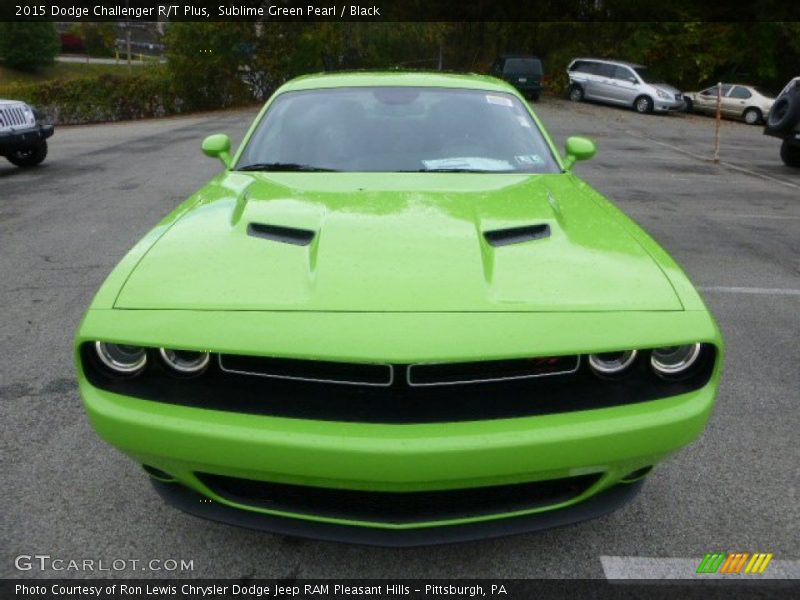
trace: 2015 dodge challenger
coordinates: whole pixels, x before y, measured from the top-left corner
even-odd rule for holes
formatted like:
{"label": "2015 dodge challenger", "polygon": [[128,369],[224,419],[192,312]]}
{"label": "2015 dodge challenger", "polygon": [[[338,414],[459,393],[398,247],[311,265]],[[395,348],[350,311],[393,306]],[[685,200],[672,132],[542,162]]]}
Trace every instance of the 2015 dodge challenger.
{"label": "2015 dodge challenger", "polygon": [[586,138],[569,138],[562,158],[534,112],[511,86],[489,77],[422,73],[354,73],[306,76],[283,85],[266,104],[234,154],[225,134],[205,139],[202,151],[223,161],[224,170],[167,216],[124,257],[101,287],[78,329],[75,345],[79,384],[88,415],[99,435],[141,464],[164,500],[188,512],[214,520],[290,535],[382,545],[431,544],[543,529],[606,514],[633,497],[654,465],[700,435],[711,412],[720,379],[723,344],[716,324],[687,277],[662,248],[609,201],[571,172],[574,162],[592,157],[596,146]]}

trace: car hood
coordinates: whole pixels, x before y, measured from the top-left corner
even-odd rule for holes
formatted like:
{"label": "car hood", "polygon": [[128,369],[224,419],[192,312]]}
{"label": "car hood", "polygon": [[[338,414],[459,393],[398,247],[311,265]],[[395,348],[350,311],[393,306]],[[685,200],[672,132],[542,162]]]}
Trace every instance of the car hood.
{"label": "car hood", "polygon": [[194,206],[174,220],[133,270],[117,297],[115,308],[156,309],[389,312],[402,311],[559,311],[682,310],[681,304],[665,274],[611,210],[583,191],[586,185],[572,175],[448,174],[253,173],[227,172],[200,191]]}

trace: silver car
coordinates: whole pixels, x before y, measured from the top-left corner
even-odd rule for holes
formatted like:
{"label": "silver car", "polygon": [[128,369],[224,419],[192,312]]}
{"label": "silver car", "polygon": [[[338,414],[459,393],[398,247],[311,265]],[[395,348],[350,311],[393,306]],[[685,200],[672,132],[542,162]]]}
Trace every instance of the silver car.
{"label": "silver car", "polygon": [[[775,99],[772,95],[753,86],[748,85],[723,83],[720,88],[720,111],[723,117],[742,119],[748,124],[755,125],[762,123],[765,117],[769,112]],[[717,104],[717,85],[698,92],[692,92],[684,94],[687,112],[700,112],[710,114],[716,114]]]}
{"label": "silver car", "polygon": [[589,58],[577,58],[572,60],[567,69],[570,82],[569,91],[569,98],[574,101],[590,100],[632,107],[639,113],[664,112],[683,108],[683,98],[681,92],[674,87],[659,81],[657,77],[652,76],[647,68],[641,65],[621,61]]}

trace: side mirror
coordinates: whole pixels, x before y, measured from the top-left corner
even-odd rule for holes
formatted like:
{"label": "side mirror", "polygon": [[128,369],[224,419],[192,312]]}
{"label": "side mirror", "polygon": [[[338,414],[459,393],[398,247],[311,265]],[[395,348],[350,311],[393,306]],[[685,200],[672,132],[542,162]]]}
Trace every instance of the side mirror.
{"label": "side mirror", "polygon": [[231,143],[229,137],[224,134],[215,134],[209,136],[203,140],[201,147],[204,154],[208,156],[220,159],[226,168],[231,167],[232,158],[230,154]]}
{"label": "side mirror", "polygon": [[566,169],[571,169],[575,162],[589,159],[593,157],[596,153],[597,148],[594,142],[588,138],[575,136],[567,138],[565,146],[566,152],[566,156],[564,161]]}

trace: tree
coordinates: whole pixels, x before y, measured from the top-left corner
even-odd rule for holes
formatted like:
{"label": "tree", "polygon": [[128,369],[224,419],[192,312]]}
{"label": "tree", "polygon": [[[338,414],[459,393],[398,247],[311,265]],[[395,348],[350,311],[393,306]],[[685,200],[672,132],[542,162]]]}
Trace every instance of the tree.
{"label": "tree", "polygon": [[167,48],[168,68],[172,74],[175,87],[186,102],[186,109],[214,109],[235,105],[252,96],[245,82],[245,77],[248,58],[252,51],[252,42],[254,34],[254,24],[245,22],[179,22],[170,24],[164,38]]}
{"label": "tree", "polygon": [[52,64],[60,49],[60,43],[55,24],[50,22],[0,22],[0,55],[4,60],[7,67],[23,71],[35,71]]}

